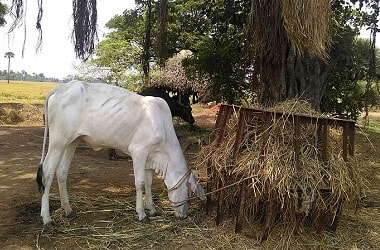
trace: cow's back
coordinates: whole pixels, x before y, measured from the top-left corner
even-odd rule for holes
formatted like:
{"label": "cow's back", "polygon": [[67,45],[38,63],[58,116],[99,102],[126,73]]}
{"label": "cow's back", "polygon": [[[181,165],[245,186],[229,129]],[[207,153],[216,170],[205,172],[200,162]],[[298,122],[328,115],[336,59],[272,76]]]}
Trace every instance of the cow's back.
{"label": "cow's back", "polygon": [[95,148],[114,147],[122,150],[126,152],[130,144],[137,140],[141,145],[141,137],[144,136],[144,140],[148,144],[157,136],[168,136],[167,128],[169,127],[170,137],[175,130],[171,131],[170,126],[172,127],[170,111],[166,103],[159,98],[151,97],[144,97],[118,87],[99,83],[88,83],[77,81],[73,81],[68,83],[63,84],[54,90],[48,101],[49,119],[49,125],[52,137],[56,133],[65,134],[65,137],[72,141],[79,137],[90,143]]}

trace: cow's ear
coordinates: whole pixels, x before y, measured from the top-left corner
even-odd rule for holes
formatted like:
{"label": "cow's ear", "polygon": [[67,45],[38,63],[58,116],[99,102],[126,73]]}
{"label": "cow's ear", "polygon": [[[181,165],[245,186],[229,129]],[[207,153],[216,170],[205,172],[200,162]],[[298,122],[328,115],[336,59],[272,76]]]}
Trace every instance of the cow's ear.
{"label": "cow's ear", "polygon": [[205,198],[204,191],[200,184],[199,185],[199,180],[196,174],[192,173],[191,173],[189,177],[189,182],[190,188],[192,192],[193,193],[197,195],[200,199],[204,200]]}

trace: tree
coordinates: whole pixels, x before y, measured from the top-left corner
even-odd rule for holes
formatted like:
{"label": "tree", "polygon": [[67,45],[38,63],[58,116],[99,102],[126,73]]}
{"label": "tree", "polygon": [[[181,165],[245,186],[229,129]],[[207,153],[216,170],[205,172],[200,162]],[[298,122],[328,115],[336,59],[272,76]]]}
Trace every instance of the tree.
{"label": "tree", "polygon": [[[328,76],[333,70],[344,47],[351,44],[359,28],[366,23],[373,32],[372,47],[375,44],[379,9],[379,0],[323,0],[319,1],[285,0],[266,0],[260,1],[238,0],[210,1],[202,0],[135,0],[144,22],[143,31],[139,36],[142,40],[131,47],[141,47],[140,64],[146,78],[149,74],[150,66],[158,63],[183,49],[191,49],[194,53],[194,60],[187,65],[207,75],[211,82],[209,90],[217,99],[235,103],[247,93],[247,84],[249,84],[254,95],[261,104],[268,105],[291,98],[297,97],[308,101],[314,109],[319,110],[321,101],[328,86]],[[78,57],[83,58],[94,50],[93,43],[96,38],[96,0],[75,0],[73,17],[74,21],[75,47]],[[15,14],[21,13],[18,8],[23,8],[21,3],[13,8]],[[130,45],[119,41],[112,48]],[[104,55],[113,54],[113,50],[103,49]],[[124,39],[123,36],[114,36],[118,39]],[[115,68],[115,74],[122,72]],[[362,10],[370,10],[367,15]],[[371,66],[372,73],[376,67]],[[22,3],[23,0],[12,1]]]}
{"label": "tree", "polygon": [[117,15],[107,22],[106,27],[112,30],[103,41],[99,43],[95,51],[96,55],[95,59],[91,60],[90,63],[94,64],[103,69],[107,69],[109,73],[107,77],[107,82],[115,82],[116,84],[120,84],[126,80],[125,77],[126,72],[139,71],[142,69],[144,64],[141,59],[143,56],[143,48],[144,20],[143,12],[139,9],[125,11],[123,15]]}
{"label": "tree", "polygon": [[167,22],[166,20],[167,16],[168,4],[168,0],[160,0],[158,15],[157,26],[156,44],[157,58],[158,63],[162,68],[165,64],[166,54],[166,48],[167,28],[166,29]]}
{"label": "tree", "polygon": [[10,68],[10,59],[14,57],[15,55],[14,53],[9,51],[10,52],[6,52],[4,57],[8,58],[8,75],[7,80],[9,84]]}
{"label": "tree", "polygon": [[269,105],[291,98],[299,97],[309,102],[313,108],[318,109],[325,81],[329,72],[334,64],[328,60],[328,52],[327,48],[330,43],[330,27],[331,13],[330,0],[312,1],[275,1],[266,0],[262,1],[252,1],[249,22],[250,53],[253,71],[251,82],[253,87],[258,93],[258,100],[260,104]]}
{"label": "tree", "polygon": [[326,90],[321,102],[321,112],[328,113],[336,117],[356,120],[358,117],[363,107],[363,88],[360,83],[363,83],[368,70],[369,60],[369,52],[370,44],[369,40],[359,39],[354,39],[352,43],[349,43],[341,49],[342,54],[337,55],[337,64],[328,76]]}
{"label": "tree", "polygon": [[147,81],[147,80],[149,76],[150,66],[149,64],[151,55],[150,54],[151,39],[152,21],[152,2],[151,0],[147,0],[146,6],[146,21],[144,39],[143,47],[142,66],[144,74],[144,82]]}
{"label": "tree", "polygon": [[[169,12],[169,19],[173,16],[177,15],[177,19],[175,24],[168,25],[168,37],[179,37],[175,40],[172,40],[173,48],[179,45],[194,52],[194,58],[187,61],[187,69],[196,69],[188,72],[192,72],[195,77],[197,73],[205,76],[209,81],[207,88],[207,95],[218,101],[226,101],[229,103],[239,103],[242,98],[244,98],[249,89],[246,76],[247,62],[244,50],[246,42],[246,36],[244,32],[246,27],[246,22],[249,10],[249,0],[227,1],[201,1],[191,0],[189,1],[178,1],[183,4],[173,6]],[[180,37],[175,35],[180,33]],[[177,11],[173,11],[175,7]]]}
{"label": "tree", "polygon": [[4,20],[4,16],[7,12],[7,5],[4,4],[0,2],[0,27],[4,26],[6,23],[5,18]]}
{"label": "tree", "polygon": [[366,124],[368,124],[369,109],[373,104],[378,104],[378,100],[376,100],[376,93],[373,85],[377,85],[377,90],[379,90],[378,82],[379,80],[379,76],[376,71],[376,36],[378,31],[379,31],[378,27],[378,23],[379,15],[380,11],[379,0],[368,0],[366,1],[362,0],[363,2],[367,2],[371,5],[371,9],[368,15],[369,23],[369,27],[371,34],[370,39],[369,62],[368,70],[367,72],[365,89],[364,96],[364,101],[363,99],[364,107]]}

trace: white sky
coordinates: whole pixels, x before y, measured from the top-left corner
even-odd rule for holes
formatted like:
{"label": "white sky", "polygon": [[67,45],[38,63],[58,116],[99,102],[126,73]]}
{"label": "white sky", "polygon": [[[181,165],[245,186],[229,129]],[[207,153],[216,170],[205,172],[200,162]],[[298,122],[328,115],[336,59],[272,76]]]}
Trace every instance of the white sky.
{"label": "white sky", "polygon": [[[7,70],[8,59],[3,57],[8,50],[14,53],[15,57],[11,59],[11,70],[18,71],[24,70],[30,74],[35,73],[37,74],[42,73],[47,77],[52,77],[63,78],[69,75],[75,74],[75,70],[72,68],[73,62],[80,62],[75,57],[74,47],[71,39],[72,27],[72,1],[68,0],[53,0],[43,1],[43,16],[41,24],[42,25],[43,37],[42,49],[36,53],[35,47],[37,42],[38,32],[35,27],[37,15],[37,0],[25,0],[27,3],[26,16],[27,14],[27,29],[26,44],[24,52],[24,56],[22,59],[22,46],[24,38],[24,26],[17,29],[11,34],[9,40],[7,32],[12,21],[10,17],[6,15],[7,25],[0,28],[0,70]],[[118,14],[122,14],[124,10],[134,8],[134,0],[97,0],[98,26],[98,34],[99,40],[102,40],[107,30],[104,25],[108,21],[114,16]],[[10,6],[11,0],[2,1]]]}

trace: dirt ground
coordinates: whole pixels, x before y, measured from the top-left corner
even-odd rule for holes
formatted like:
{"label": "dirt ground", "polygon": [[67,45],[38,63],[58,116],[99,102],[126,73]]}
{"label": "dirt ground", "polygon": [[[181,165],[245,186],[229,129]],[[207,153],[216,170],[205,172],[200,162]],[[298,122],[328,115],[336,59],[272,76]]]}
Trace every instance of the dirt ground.
{"label": "dirt ground", "polygon": [[[41,157],[43,134],[42,106],[36,106],[16,104],[0,104],[0,153],[0,249],[32,249],[36,248],[51,249],[55,248],[64,249],[77,248],[77,245],[65,239],[61,239],[56,242],[50,240],[51,235],[46,237],[41,236],[42,222],[39,216],[40,208],[40,199],[35,180],[37,167]],[[75,198],[83,196],[96,198],[100,197],[110,199],[117,197],[127,198],[132,201],[135,194],[133,173],[131,159],[127,158],[109,161],[107,150],[95,151],[82,143],[77,149],[74,159],[71,165],[68,181],[69,195]],[[218,107],[206,109],[196,117],[196,125],[209,127],[208,131],[212,131]],[[198,148],[202,138],[192,138],[180,141],[184,151],[191,153],[193,147]],[[53,181],[51,197],[51,211],[57,210],[60,206],[58,197],[57,182]],[[153,193],[157,193],[157,196],[163,196],[162,192],[165,188],[163,181],[156,177],[153,184]],[[131,204],[128,209],[129,216],[135,219],[134,204]],[[178,133],[179,138],[186,137],[186,130]],[[187,126],[175,119],[176,122],[186,128]],[[90,216],[90,220],[96,220],[96,218]],[[125,156],[120,152],[116,152],[121,156]],[[75,203],[70,205],[75,207]]]}
{"label": "dirt ground", "polygon": [[[158,249],[166,248],[175,249],[232,249],[236,248],[247,249],[271,249],[270,241],[276,241],[276,234],[270,236],[269,243],[262,245],[253,236],[255,231],[236,236],[226,223],[217,229],[213,224],[213,219],[206,218],[204,209],[199,205],[192,206],[185,224],[174,219],[167,201],[163,181],[158,178],[154,179],[153,192],[158,209],[162,215],[146,226],[139,237],[140,224],[137,220],[134,210],[134,183],[131,161],[127,158],[114,161],[108,160],[107,150],[94,151],[86,145],[79,145],[71,165],[68,181],[69,193],[72,207],[77,211],[78,217],[71,221],[63,217],[58,197],[56,181],[52,186],[51,211],[54,222],[59,226],[56,231],[47,231],[43,229],[40,217],[40,197],[35,180],[36,170],[40,160],[43,134],[42,119],[42,107],[33,107],[16,104],[0,104],[0,167],[0,249],[139,249],[143,248]],[[367,180],[366,196],[359,211],[355,214],[343,216],[337,232],[339,237],[326,234],[320,237],[320,241],[304,249],[380,249],[380,134],[365,133],[358,128],[356,136],[356,154],[363,162],[361,171]],[[204,138],[195,136],[186,130],[179,135],[187,159],[191,162]],[[196,112],[195,116],[196,124],[212,128],[215,121],[218,107],[209,109],[205,108]],[[123,224],[129,224],[128,230],[124,229],[123,234],[114,235],[109,232],[110,222],[113,230]],[[5,120],[9,107],[14,107],[13,118]],[[196,242],[200,239],[206,243],[202,248]],[[199,171],[201,179],[205,179],[201,169]],[[108,233],[109,238],[103,237]],[[91,234],[91,239],[87,238]]]}

